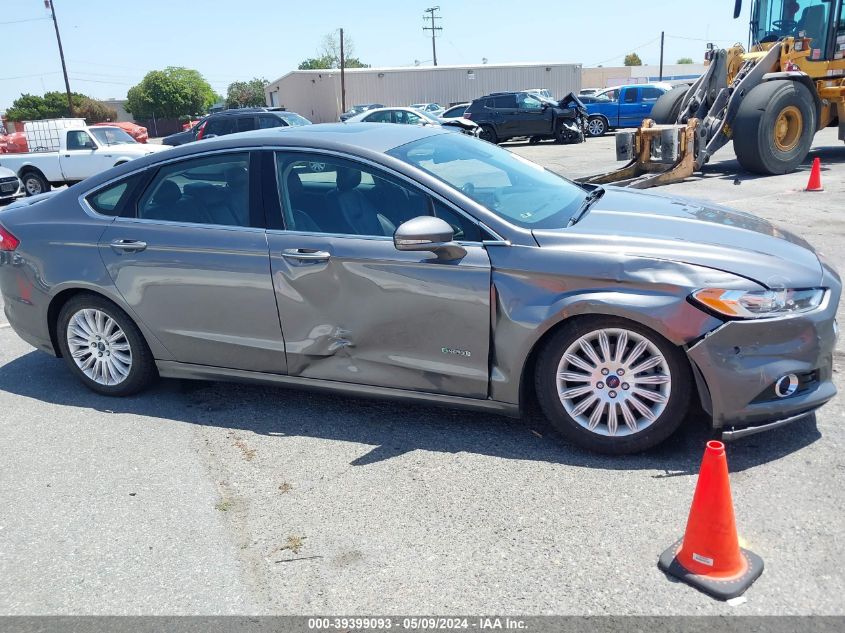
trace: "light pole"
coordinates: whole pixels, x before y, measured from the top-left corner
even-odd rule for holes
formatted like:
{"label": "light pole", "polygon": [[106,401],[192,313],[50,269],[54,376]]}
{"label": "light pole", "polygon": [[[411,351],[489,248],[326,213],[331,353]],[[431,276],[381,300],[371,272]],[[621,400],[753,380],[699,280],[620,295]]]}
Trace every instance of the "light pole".
{"label": "light pole", "polygon": [[436,26],[435,20],[442,19],[434,14],[441,9],[438,5],[424,10],[430,15],[424,16],[424,20],[430,20],[431,26],[423,26],[423,30],[426,31],[431,30],[432,43],[433,65],[437,67],[436,45],[435,40],[436,32],[444,30],[440,27]]}
{"label": "light pole", "polygon": [[45,7],[50,9],[57,39],[58,46],[63,72],[68,104],[70,118],[74,116],[72,98],[62,44],[54,6],[54,0],[44,0]]}

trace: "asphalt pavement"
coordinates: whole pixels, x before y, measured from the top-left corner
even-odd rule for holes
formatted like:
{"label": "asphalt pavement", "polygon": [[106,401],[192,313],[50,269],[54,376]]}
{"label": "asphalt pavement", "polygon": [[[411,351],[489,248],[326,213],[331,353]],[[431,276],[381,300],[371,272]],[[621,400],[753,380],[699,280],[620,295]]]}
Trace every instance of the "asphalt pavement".
{"label": "asphalt pavement", "polygon": [[[844,614],[845,409],[839,396],[812,419],[728,445],[737,520],[744,544],[763,557],[767,568],[740,605],[723,604],[664,576],[656,567],[657,556],[683,533],[707,431],[704,421],[693,417],[672,440],[647,454],[625,457],[596,456],[564,443],[536,413],[518,421],[492,415],[255,386],[165,380],[143,395],[111,400],[82,389],[60,361],[33,349],[0,324],[0,614],[319,614]],[[793,175],[763,178],[742,173],[727,147],[703,176],[659,191],[721,202],[781,223],[807,238],[845,272],[845,146],[830,129],[817,136],[812,156],[823,157],[825,193],[803,193],[809,163]],[[614,167],[612,135],[576,146],[507,144],[512,150],[573,178]],[[834,359],[840,385],[843,342]]]}

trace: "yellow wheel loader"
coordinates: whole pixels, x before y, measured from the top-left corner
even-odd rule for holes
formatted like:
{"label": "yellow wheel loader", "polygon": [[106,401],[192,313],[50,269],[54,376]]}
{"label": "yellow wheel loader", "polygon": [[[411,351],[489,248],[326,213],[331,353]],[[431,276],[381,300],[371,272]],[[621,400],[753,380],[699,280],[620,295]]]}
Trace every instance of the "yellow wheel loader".
{"label": "yellow wheel loader", "polygon": [[[739,43],[726,50],[710,47],[706,55],[707,71],[689,87],[678,87],[664,94],[656,103],[649,118],[635,132],[619,132],[616,136],[617,159],[630,161],[624,168],[582,180],[594,184],[612,183],[643,188],[680,181],[701,170],[715,152],[731,140],[740,165],[748,171],[761,174],[780,174],[792,171],[806,158],[816,131],[838,124],[840,140],[845,140],[845,0],[754,0],[751,9],[751,48],[747,53]],[[742,6],[741,0],[735,0],[734,18],[739,17]]]}

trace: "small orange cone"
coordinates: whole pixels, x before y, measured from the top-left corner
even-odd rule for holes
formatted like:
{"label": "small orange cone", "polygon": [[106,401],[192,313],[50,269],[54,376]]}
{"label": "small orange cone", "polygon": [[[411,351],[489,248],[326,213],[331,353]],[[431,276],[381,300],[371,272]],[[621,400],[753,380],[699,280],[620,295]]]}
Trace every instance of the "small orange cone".
{"label": "small orange cone", "polygon": [[741,595],[763,572],[763,561],[758,555],[739,547],[734,515],[724,443],[717,441],[709,441],[705,451],[684,537],[664,552],[659,558],[658,567],[665,572],[718,599],[727,600]]}
{"label": "small orange cone", "polygon": [[821,180],[821,162],[819,157],[815,157],[812,165],[810,177],[805,191],[814,192],[824,191]]}

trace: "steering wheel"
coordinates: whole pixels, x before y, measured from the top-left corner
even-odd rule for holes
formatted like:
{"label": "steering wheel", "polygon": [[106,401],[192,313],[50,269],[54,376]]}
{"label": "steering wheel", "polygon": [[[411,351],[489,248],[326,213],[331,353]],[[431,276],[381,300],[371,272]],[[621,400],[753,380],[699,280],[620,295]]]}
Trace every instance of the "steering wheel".
{"label": "steering wheel", "polygon": [[465,184],[461,186],[460,190],[469,197],[473,196],[475,192],[475,188],[474,184],[470,182],[466,182]]}
{"label": "steering wheel", "polygon": [[798,24],[795,20],[787,19],[783,19],[781,20],[776,20],[772,22],[772,26],[783,34],[793,33],[798,28]]}

